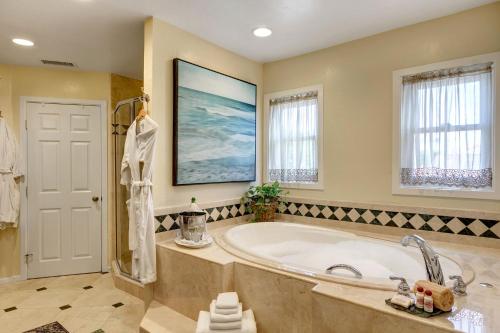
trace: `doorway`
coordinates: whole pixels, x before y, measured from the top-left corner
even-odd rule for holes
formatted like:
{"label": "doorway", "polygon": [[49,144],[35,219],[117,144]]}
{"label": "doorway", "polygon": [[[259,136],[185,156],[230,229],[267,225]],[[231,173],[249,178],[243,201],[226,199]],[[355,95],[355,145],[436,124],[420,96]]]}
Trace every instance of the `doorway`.
{"label": "doorway", "polygon": [[21,216],[21,223],[25,222],[25,258],[26,278],[32,278],[98,272],[104,267],[107,238],[105,199],[106,191],[106,155],[102,152],[106,150],[106,114],[105,103],[101,102],[26,98],[24,102],[25,130],[24,140],[25,146],[26,177],[23,184],[25,200]]}

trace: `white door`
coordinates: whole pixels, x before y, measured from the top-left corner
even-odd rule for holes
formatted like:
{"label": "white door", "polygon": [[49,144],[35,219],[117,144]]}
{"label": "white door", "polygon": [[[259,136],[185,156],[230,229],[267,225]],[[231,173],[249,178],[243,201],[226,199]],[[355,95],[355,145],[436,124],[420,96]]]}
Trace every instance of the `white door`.
{"label": "white door", "polygon": [[27,182],[28,268],[28,278],[74,274],[100,271],[101,267],[101,142],[100,105],[85,105],[27,102]]}

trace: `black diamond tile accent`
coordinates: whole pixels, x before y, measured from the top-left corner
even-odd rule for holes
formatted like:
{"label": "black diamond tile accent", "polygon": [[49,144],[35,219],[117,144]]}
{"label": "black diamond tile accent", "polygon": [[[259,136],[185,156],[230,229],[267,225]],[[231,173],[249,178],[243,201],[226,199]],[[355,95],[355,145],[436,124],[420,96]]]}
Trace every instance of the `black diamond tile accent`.
{"label": "black diamond tile accent", "polygon": [[361,215],[355,222],[358,223],[362,223],[366,224],[367,223]]}
{"label": "black diamond tile accent", "polygon": [[321,211],[327,206],[324,205],[317,205],[317,208]]}
{"label": "black diamond tile accent", "polygon": [[207,208],[206,211],[209,215],[212,213],[215,208]]}
{"label": "black diamond tile accent", "polygon": [[390,220],[389,222],[384,225],[386,226],[395,227],[399,227],[398,226],[394,221]]}
{"label": "black diamond tile accent", "polygon": [[13,306],[15,307],[11,307],[4,309],[4,312],[10,312],[18,309],[16,308],[18,307]]}
{"label": "black diamond tile accent", "polygon": [[346,215],[340,220],[343,221],[348,222],[352,222],[351,218],[347,215]]}
{"label": "black diamond tile accent", "polygon": [[171,213],[173,214],[169,214],[169,216],[173,221],[177,221],[177,220],[179,216],[179,214],[177,213]]}
{"label": "black diamond tile accent", "polygon": [[408,222],[403,225],[402,224],[402,228],[409,229],[415,229],[411,223]]}
{"label": "black diamond tile accent", "polygon": [[499,222],[495,220],[480,219],[480,220],[486,227],[491,228],[497,224]]}
{"label": "black diamond tile accent", "polygon": [[359,215],[363,215],[366,211],[368,209],[356,208],[355,209],[356,211]]}
{"label": "black diamond tile accent", "polygon": [[207,223],[214,222],[214,218],[213,220],[212,216],[209,216],[207,219]]}
{"label": "black diamond tile accent", "polygon": [[48,289],[46,287],[42,287],[35,290],[38,292],[43,291]]}
{"label": "black diamond tile accent", "polygon": [[390,211],[386,211],[386,213],[391,219],[398,214],[398,212]]}
{"label": "black diamond tile accent", "polygon": [[307,217],[314,217],[310,211],[309,211],[304,215]]}
{"label": "black diamond tile accent", "polygon": [[453,218],[454,217],[446,216],[439,216],[437,217],[441,219],[441,221],[442,221],[446,224],[450,222]]}
{"label": "black diamond tile accent", "polygon": [[337,220],[337,216],[336,218],[335,214],[333,214],[333,211],[331,215],[328,219],[331,220]]}
{"label": "black diamond tile accent", "polygon": [[180,228],[178,224],[177,223],[173,223],[172,225],[168,230],[168,231],[175,230],[179,229]]}
{"label": "black diamond tile accent", "polygon": [[475,219],[473,218],[468,218],[458,217],[459,220],[466,226],[470,225],[471,223],[475,221]]}
{"label": "black diamond tile accent", "polygon": [[158,233],[168,231],[164,226],[160,224],[158,228],[156,229],[155,233]]}
{"label": "black diamond tile accent", "polygon": [[167,215],[158,215],[160,216],[155,216],[155,219],[160,223],[162,223],[165,219]]}
{"label": "black diamond tile accent", "polygon": [[85,290],[88,290],[93,288],[93,286],[89,285],[82,288]]}
{"label": "black diamond tile accent", "polygon": [[299,210],[296,210],[294,214],[292,215],[298,216],[302,216],[302,215]]}
{"label": "black diamond tile accent", "polygon": [[376,218],[375,218],[368,224],[378,225],[382,225],[382,223]]}
{"label": "black diamond tile accent", "polygon": [[452,233],[453,235],[453,231],[447,226],[445,225],[439,229],[438,232],[448,233]]}
{"label": "black diamond tile accent", "polygon": [[458,234],[463,235],[475,236],[475,235],[471,230],[466,227],[465,228],[461,230]]}
{"label": "black diamond tile accent", "polygon": [[122,302],[119,302],[112,305],[112,306],[116,308],[120,307],[124,305]]}
{"label": "black diamond tile accent", "polygon": [[370,210],[375,217],[376,217],[382,213],[382,211],[380,210]]}
{"label": "black diamond tile accent", "polygon": [[401,214],[408,220],[409,220],[415,216],[415,214],[413,213],[406,213],[402,212]]}
{"label": "black diamond tile accent", "polygon": [[334,211],[335,213],[335,210],[339,207],[332,206],[328,206],[329,208],[332,212],[332,215]]}
{"label": "black diamond tile accent", "polygon": [[432,219],[433,215],[423,214],[417,214],[426,222],[427,222]]}
{"label": "black diamond tile accent", "polygon": [[71,305],[67,304],[62,306],[58,308],[62,309],[60,310],[65,310],[71,308]]}
{"label": "black diamond tile accent", "polygon": [[325,219],[327,218],[322,214],[322,213],[321,211],[316,217],[316,218]]}
{"label": "black diamond tile accent", "polygon": [[495,233],[490,230],[486,230],[485,232],[480,235],[480,237],[485,237],[497,239],[500,239]]}
{"label": "black diamond tile accent", "polygon": [[315,205],[312,204],[305,204],[305,207],[309,210]]}
{"label": "black diamond tile accent", "polygon": [[225,218],[221,215],[223,214],[219,214],[217,218],[217,221],[223,220]]}
{"label": "black diamond tile accent", "polygon": [[432,231],[434,230],[426,223],[424,223],[419,229],[419,230]]}

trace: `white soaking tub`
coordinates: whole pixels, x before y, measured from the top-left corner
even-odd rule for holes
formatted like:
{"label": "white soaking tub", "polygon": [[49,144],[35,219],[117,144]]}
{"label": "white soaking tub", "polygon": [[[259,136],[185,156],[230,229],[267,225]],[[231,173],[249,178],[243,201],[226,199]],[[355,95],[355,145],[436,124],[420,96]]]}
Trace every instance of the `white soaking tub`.
{"label": "white soaking tub", "polygon": [[[400,276],[406,278],[411,287],[416,280],[426,279],[426,270],[422,255],[419,249],[413,246],[404,247],[399,243],[361,236],[351,233],[325,228],[294,223],[276,222],[260,222],[241,225],[231,228],[218,238],[218,243],[229,252],[252,262],[315,278],[359,286],[379,289],[394,290],[399,282],[389,280],[390,275]],[[448,279],[448,275],[463,275],[463,271],[459,264],[451,259],[440,255],[440,261],[447,285],[452,285]],[[344,264],[352,266],[362,273],[362,277],[356,277],[353,272],[342,269],[334,270],[327,274],[326,269],[335,264]],[[473,277],[473,272],[468,272],[464,278],[468,284]]]}

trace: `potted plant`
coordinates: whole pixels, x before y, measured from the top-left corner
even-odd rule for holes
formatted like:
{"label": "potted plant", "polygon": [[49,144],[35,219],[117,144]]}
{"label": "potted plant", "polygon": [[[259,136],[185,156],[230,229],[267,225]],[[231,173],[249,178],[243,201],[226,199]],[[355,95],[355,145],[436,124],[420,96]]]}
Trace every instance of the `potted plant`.
{"label": "potted plant", "polygon": [[246,206],[246,211],[255,215],[251,222],[273,221],[275,218],[276,210],[286,203],[282,198],[282,195],[288,194],[280,187],[279,181],[276,181],[272,183],[267,183],[257,186],[251,186],[241,199],[241,204]]}

